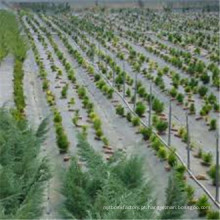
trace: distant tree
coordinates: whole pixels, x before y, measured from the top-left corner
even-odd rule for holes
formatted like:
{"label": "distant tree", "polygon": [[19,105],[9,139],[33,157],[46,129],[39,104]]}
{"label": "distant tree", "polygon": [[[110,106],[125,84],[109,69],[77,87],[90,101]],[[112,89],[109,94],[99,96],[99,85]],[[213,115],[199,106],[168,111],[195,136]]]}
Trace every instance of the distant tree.
{"label": "distant tree", "polygon": [[141,9],[142,8],[144,7],[144,3],[143,0],[138,0],[138,5]]}
{"label": "distant tree", "polygon": [[173,8],[173,3],[171,2],[167,2],[167,5],[163,7],[163,10],[168,13],[172,12]]}

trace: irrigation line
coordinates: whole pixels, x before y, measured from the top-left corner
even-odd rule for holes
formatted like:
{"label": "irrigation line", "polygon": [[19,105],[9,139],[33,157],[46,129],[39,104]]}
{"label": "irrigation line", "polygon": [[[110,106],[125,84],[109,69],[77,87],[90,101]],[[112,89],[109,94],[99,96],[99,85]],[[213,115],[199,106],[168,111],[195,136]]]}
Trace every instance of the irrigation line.
{"label": "irrigation line", "polygon": [[[100,72],[96,65],[95,65],[88,60],[88,58],[85,58],[85,54],[84,53],[81,49],[76,43],[73,39],[74,43],[74,46],[84,55],[84,59],[86,59],[89,64],[95,67],[96,71],[98,72],[116,93],[128,108],[133,115],[137,116],[137,115],[130,106],[129,104],[123,97],[114,87],[112,83],[102,74],[99,73]],[[212,201],[217,208],[220,208],[220,205],[211,194],[206,187],[201,184],[196,178],[193,173],[189,170],[179,154],[176,152],[174,152],[174,153],[186,169],[189,175],[202,189]],[[169,150],[172,150],[162,138],[157,134],[155,130],[153,130],[153,132],[160,140]],[[140,120],[141,124],[146,127],[148,127],[148,126],[141,118]],[[65,36],[69,37],[67,34],[62,31],[61,31]]]}

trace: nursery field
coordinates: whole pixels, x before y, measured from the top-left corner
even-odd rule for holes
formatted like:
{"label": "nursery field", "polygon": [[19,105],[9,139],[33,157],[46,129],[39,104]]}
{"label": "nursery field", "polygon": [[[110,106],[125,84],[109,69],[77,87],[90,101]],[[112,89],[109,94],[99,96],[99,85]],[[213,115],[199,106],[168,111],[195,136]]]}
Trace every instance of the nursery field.
{"label": "nursery field", "polygon": [[[174,219],[219,219],[219,143],[218,132],[220,107],[219,102],[220,75],[219,62],[219,14],[215,12],[172,12],[166,9],[162,11],[153,11],[142,8],[104,9],[97,6],[91,9],[75,10],[66,4],[43,7],[31,4],[27,7],[18,6],[0,10],[0,181],[0,201],[0,219],[8,219],[39,218],[44,219]],[[170,208],[161,209],[165,206]]]}

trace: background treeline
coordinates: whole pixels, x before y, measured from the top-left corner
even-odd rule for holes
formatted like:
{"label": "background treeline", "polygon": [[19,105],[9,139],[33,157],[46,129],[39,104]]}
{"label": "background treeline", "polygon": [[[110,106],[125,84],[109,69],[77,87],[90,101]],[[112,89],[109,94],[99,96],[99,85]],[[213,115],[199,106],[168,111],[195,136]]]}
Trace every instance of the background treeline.
{"label": "background treeline", "polygon": [[42,203],[42,191],[44,186],[44,182],[49,178],[49,171],[46,159],[38,157],[41,145],[44,140],[47,127],[46,119],[42,122],[37,131],[30,129],[27,122],[24,120],[17,121],[11,113],[4,109],[0,109],[0,183],[0,219],[32,219],[40,216],[42,209],[41,205]]}
{"label": "background treeline", "polygon": [[57,7],[64,9],[67,5],[73,8],[77,8],[98,7],[96,6],[105,7],[116,7],[114,8],[121,7],[138,7],[143,8],[143,7],[155,10],[181,10],[186,11],[191,10],[214,11],[219,11],[219,4],[218,0],[162,0],[69,0],[67,4],[66,2],[62,4],[62,1],[44,0],[39,1],[35,0],[12,0],[9,2],[19,2],[20,5],[24,7],[29,7],[41,9],[48,9],[52,7],[56,8]]}

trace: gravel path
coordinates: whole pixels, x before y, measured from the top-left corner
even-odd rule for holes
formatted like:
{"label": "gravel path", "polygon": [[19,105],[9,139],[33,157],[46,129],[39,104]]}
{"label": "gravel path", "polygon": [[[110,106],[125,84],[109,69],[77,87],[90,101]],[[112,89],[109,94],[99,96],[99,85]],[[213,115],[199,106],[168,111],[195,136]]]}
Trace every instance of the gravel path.
{"label": "gravel path", "polygon": [[46,102],[44,94],[41,88],[41,82],[38,76],[38,68],[35,62],[33,51],[29,50],[23,67],[25,72],[24,79],[24,91],[26,99],[26,107],[25,111],[28,119],[32,127],[37,128],[39,124],[44,118],[49,117],[49,129],[46,140],[44,144],[41,149],[41,157],[47,157],[51,171],[52,178],[46,183],[44,194],[44,202],[42,202],[43,214],[43,219],[56,219],[59,215],[57,211],[63,199],[63,198],[59,191],[61,186],[60,181],[60,176],[61,168],[64,167],[63,160],[62,156],[59,154],[58,149],[56,145],[56,138],[51,115],[49,107]]}
{"label": "gravel path", "polygon": [[5,106],[9,107],[13,107],[14,106],[13,93],[13,76],[14,58],[10,55],[8,55],[0,64],[0,107],[4,105]]}

